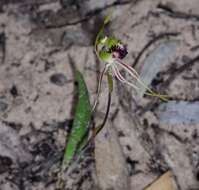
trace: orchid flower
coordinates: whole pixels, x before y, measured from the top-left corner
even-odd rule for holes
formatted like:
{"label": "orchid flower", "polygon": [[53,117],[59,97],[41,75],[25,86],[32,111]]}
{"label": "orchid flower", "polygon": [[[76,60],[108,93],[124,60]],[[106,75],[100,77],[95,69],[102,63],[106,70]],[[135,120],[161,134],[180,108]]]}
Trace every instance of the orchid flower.
{"label": "orchid flower", "polygon": [[[98,97],[100,92],[102,79],[104,74],[106,73],[110,76],[114,77],[122,83],[131,86],[134,90],[138,92],[141,88],[144,88],[146,92],[144,93],[147,95],[159,97],[162,101],[167,101],[167,95],[161,95],[155,92],[148,87],[141,79],[139,75],[135,69],[129,65],[123,62],[123,60],[126,56],[128,54],[127,47],[126,45],[116,38],[112,36],[108,36],[104,34],[104,29],[105,25],[110,21],[109,17],[110,16],[106,17],[102,26],[98,34],[97,35],[95,43],[95,52],[98,57],[101,61],[105,63],[105,66],[100,76],[98,87]],[[127,73],[130,75],[132,80],[128,80],[122,75],[120,71],[122,69]],[[95,104],[94,107],[96,106]]]}

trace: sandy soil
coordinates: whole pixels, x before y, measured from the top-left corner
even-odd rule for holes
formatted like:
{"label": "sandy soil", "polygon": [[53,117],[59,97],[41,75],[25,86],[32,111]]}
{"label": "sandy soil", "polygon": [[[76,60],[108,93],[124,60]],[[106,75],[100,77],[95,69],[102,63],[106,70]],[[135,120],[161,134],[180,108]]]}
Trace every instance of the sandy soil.
{"label": "sandy soil", "polygon": [[[66,139],[73,120],[72,108],[74,104],[74,79],[72,69],[73,63],[81,70],[89,87],[90,97],[93,103],[96,93],[98,76],[104,65],[98,61],[94,53],[93,44],[97,31],[103,18],[107,13],[112,12],[112,23],[108,26],[108,30],[128,45],[128,55],[124,61],[133,66],[140,74],[145,83],[161,93],[171,95],[171,101],[163,102],[155,98],[143,96],[143,91],[137,94],[130,88],[114,80],[114,90],[108,123],[100,135],[96,138],[95,157],[89,152],[81,158],[79,162],[74,164],[69,172],[64,175],[65,182],[62,189],[74,189],[128,190],[132,189],[141,190],[166,171],[171,169],[177,190],[199,190],[199,149],[198,145],[199,109],[199,30],[199,0],[141,0],[137,1],[91,0],[87,1],[53,0],[0,0],[0,162],[0,190],[31,190],[56,189],[57,175],[61,162]],[[105,111],[107,96],[107,85],[105,79],[95,122],[101,121]]]}

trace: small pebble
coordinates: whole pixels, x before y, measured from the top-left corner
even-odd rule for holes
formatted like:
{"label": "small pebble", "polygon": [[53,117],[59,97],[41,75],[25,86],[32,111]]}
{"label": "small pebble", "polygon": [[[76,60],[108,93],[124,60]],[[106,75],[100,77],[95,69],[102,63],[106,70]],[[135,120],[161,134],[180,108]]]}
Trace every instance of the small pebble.
{"label": "small pebble", "polygon": [[54,84],[58,86],[62,86],[66,85],[67,81],[68,81],[65,75],[61,73],[57,73],[50,76],[50,81]]}
{"label": "small pebble", "polygon": [[9,105],[5,102],[1,100],[0,101],[0,112],[3,112],[7,110],[8,106]]}
{"label": "small pebble", "polygon": [[14,84],[10,90],[11,95],[14,97],[18,96],[18,91],[16,86]]}

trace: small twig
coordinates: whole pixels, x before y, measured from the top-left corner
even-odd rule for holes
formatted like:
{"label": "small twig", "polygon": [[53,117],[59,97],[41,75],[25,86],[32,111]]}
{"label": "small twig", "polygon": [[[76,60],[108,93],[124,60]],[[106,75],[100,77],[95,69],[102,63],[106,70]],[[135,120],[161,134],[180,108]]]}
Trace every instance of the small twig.
{"label": "small twig", "polygon": [[46,25],[45,28],[48,29],[62,28],[70,25],[76,25],[81,23],[86,22],[92,18],[93,17],[98,16],[102,12],[112,7],[117,6],[122,6],[127,4],[132,3],[132,1],[126,0],[127,1],[119,2],[115,2],[111,4],[106,6],[107,7],[104,7],[97,9],[94,10],[89,12],[88,14],[80,18],[75,21],[71,22],[68,22],[68,20],[65,22],[61,24],[54,24]]}
{"label": "small twig", "polygon": [[0,34],[0,44],[2,51],[1,65],[2,64],[3,64],[5,60],[6,54],[6,37],[4,32],[3,32],[1,33]]}
{"label": "small twig", "polygon": [[160,3],[157,7],[158,8],[164,11],[163,13],[162,11],[162,13],[167,15],[173,18],[188,20],[190,20],[199,21],[199,15],[195,14],[187,13],[186,12],[176,11],[169,7]]}
{"label": "small twig", "polygon": [[169,85],[175,78],[177,76],[181,73],[183,72],[192,66],[197,62],[199,61],[199,55],[197,55],[197,56],[188,62],[181,66],[177,68],[173,68],[173,65],[171,65],[171,67],[164,73],[169,73],[170,75],[170,76],[167,80],[166,79],[163,83],[161,87],[162,88],[164,89],[165,88],[168,86],[169,86]]}
{"label": "small twig", "polygon": [[164,38],[172,36],[176,36],[180,34],[181,33],[175,32],[171,32],[167,33],[163,33],[156,36],[147,43],[138,54],[133,63],[132,65],[134,68],[139,61],[144,52],[153,44],[158,41]]}

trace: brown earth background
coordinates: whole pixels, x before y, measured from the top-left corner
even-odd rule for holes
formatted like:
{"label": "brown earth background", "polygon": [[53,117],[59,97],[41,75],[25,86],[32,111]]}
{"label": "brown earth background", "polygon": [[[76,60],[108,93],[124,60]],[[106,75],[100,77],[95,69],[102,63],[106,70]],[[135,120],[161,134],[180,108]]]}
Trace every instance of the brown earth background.
{"label": "brown earth background", "polygon": [[[84,155],[81,162],[75,163],[70,171],[64,175],[64,183],[61,189],[72,190],[141,190],[167,171],[171,171],[174,182],[177,190],[199,190],[199,184],[199,83],[199,0],[193,0],[59,0],[0,0],[0,190],[56,190],[57,179],[56,173],[60,166],[66,139],[74,116],[71,112],[74,102],[74,79],[72,69],[74,64],[83,73],[89,90],[91,102],[93,103],[95,96],[100,72],[104,65],[98,61],[95,55],[93,46],[95,37],[105,15],[111,12],[112,21],[107,28],[108,32],[113,34],[127,44],[128,54],[124,61],[135,68],[139,73],[143,81],[158,92],[172,96],[171,101],[163,102],[153,97],[144,96],[142,91],[139,96],[130,88],[114,80],[114,89],[109,118],[105,127],[96,139],[95,146],[95,155]],[[96,122],[101,121],[104,115],[107,102],[107,84],[105,79],[96,116]]]}

